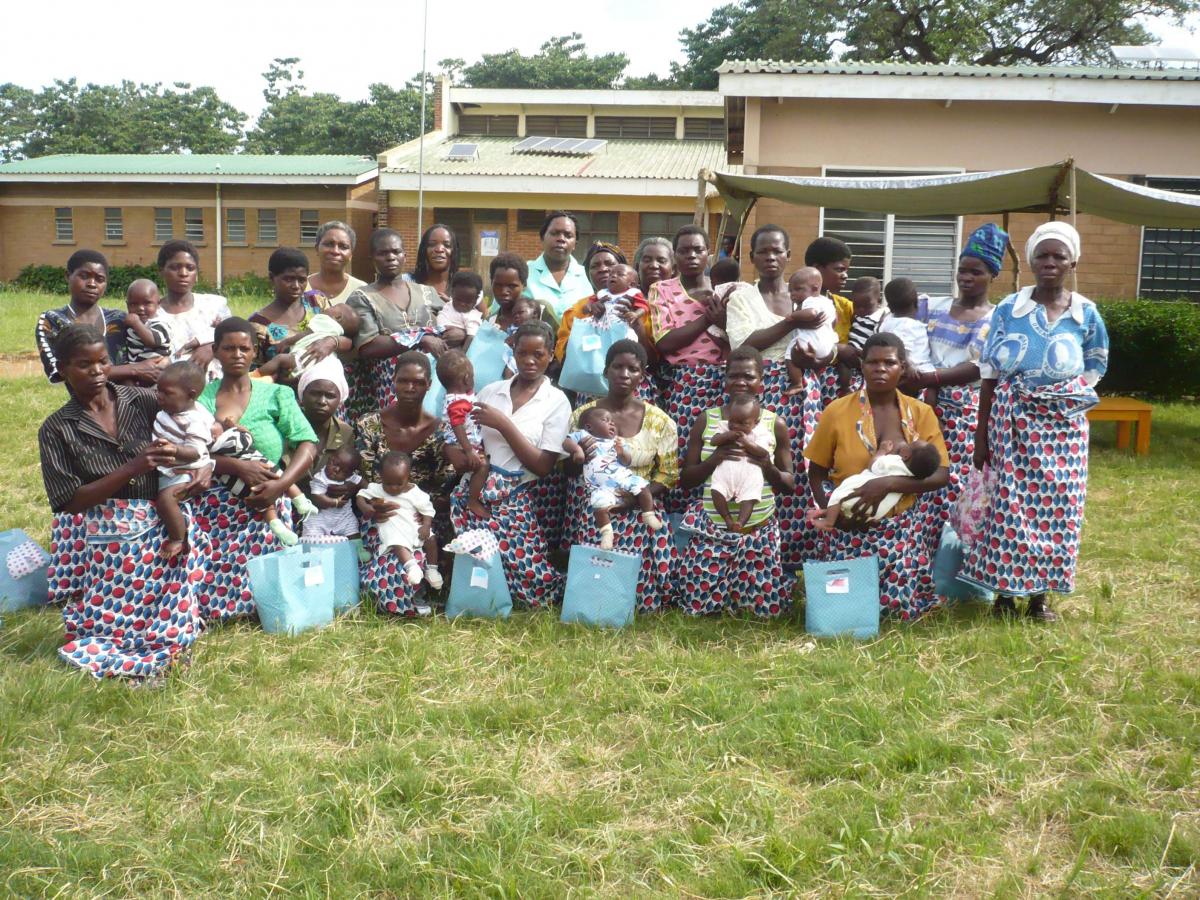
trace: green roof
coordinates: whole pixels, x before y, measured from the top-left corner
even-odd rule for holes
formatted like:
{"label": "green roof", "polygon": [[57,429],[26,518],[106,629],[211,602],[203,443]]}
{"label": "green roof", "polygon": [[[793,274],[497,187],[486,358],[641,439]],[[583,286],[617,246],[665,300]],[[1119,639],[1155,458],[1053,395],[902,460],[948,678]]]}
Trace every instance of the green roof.
{"label": "green roof", "polygon": [[0,177],[7,175],[85,175],[227,177],[355,177],[374,170],[377,164],[373,158],[348,155],[157,154],[59,154],[0,164]]}
{"label": "green roof", "polygon": [[717,68],[719,74],[778,74],[893,75],[927,77],[1028,78],[1121,80],[1200,81],[1200,71],[1179,69],[1150,69],[1127,67],[1063,66],[1044,66],[1028,65],[994,66],[912,63],[810,61],[753,60],[727,60]]}
{"label": "green roof", "polygon": [[[460,135],[426,143],[424,150],[424,170],[427,175],[582,177],[595,178],[695,179],[702,168],[728,169],[723,141],[714,140],[669,140],[609,139],[604,146],[592,154],[569,155],[545,153],[514,152],[513,148],[524,139],[517,137],[504,137]],[[381,171],[397,174],[418,172],[418,149],[414,142],[388,155],[388,167]],[[457,144],[475,144],[478,158],[463,160],[446,160],[451,147]]]}

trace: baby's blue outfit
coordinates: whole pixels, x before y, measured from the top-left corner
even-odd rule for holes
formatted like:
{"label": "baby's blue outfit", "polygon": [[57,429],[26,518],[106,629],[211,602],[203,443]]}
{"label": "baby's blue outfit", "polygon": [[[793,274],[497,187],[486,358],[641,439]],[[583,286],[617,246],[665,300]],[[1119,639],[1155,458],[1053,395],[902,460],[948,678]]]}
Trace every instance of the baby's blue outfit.
{"label": "baby's blue outfit", "polygon": [[584,478],[589,490],[592,509],[610,509],[618,504],[617,490],[623,490],[636,495],[650,484],[647,480],[637,475],[619,460],[616,453],[615,439],[602,440],[583,430],[577,430],[567,436],[572,440],[580,444],[584,438],[590,438],[595,442],[592,456],[585,464],[583,470]]}

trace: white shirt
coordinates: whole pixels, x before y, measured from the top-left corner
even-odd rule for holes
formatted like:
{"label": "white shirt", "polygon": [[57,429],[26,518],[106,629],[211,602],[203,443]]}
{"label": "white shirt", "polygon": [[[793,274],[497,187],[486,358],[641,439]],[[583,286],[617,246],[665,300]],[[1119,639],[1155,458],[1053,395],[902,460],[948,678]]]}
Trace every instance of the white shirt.
{"label": "white shirt", "polygon": [[893,333],[900,337],[905,347],[907,359],[919,372],[927,372],[935,370],[931,358],[928,326],[919,319],[890,315],[881,324],[877,333]]}
{"label": "white shirt", "polygon": [[173,343],[172,350],[175,355],[179,354],[180,348],[195,338],[201,345],[213,342],[215,323],[233,316],[226,298],[215,294],[193,294],[193,307],[185,313],[171,313],[160,306],[158,317],[168,322]]}
{"label": "white shirt", "polygon": [[[565,395],[544,376],[534,396],[514,413],[511,392],[514,379],[496,382],[481,389],[477,395],[477,403],[491,405],[510,418],[524,437],[539,450],[551,451],[564,457],[562,445],[569,431],[571,408]],[[485,452],[491,464],[507,470],[524,470],[524,466],[500,433],[493,428],[481,427],[481,433]],[[522,481],[537,480],[534,474],[526,472]]]}
{"label": "white shirt", "polygon": [[791,351],[798,346],[808,346],[815,359],[825,359],[832,354],[837,343],[837,336],[834,326],[837,320],[836,310],[831,299],[821,295],[805,298],[801,305],[801,310],[819,312],[825,316],[824,322],[819,328],[795,329],[787,354],[790,359]]}

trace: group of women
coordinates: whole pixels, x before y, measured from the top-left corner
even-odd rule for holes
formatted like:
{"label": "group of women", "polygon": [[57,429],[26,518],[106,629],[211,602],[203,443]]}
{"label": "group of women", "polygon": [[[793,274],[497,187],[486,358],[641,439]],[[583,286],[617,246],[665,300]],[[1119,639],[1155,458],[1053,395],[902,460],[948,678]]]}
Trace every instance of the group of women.
{"label": "group of women", "polygon": [[[1013,597],[1029,597],[1028,615],[1051,618],[1044,594],[1072,590],[1086,479],[1087,405],[1106,363],[1107,339],[1095,306],[1067,286],[1080,254],[1078,234],[1057,222],[1037,230],[1026,249],[1037,283],[992,306],[989,296],[1008,238],[992,224],[971,235],[958,263],[959,297],[929,300],[926,312],[936,370],[921,374],[906,368],[904,344],[883,334],[869,341],[861,357],[845,343],[853,307],[841,294],[851,260],[845,243],[820,237],[806,248],[803,263],[818,269],[838,312],[839,346],[829,358],[790,357],[800,370],[799,390],[790,389],[785,348],[801,314],[787,292],[790,237],[777,225],[759,227],[748,244],[757,278],[715,293],[709,280],[709,237],[698,226],[643,241],[631,258],[611,243],[591,246],[582,265],[574,259],[577,226],[570,213],[554,212],[543,225],[544,253],[531,263],[504,252],[490,262],[491,297],[481,299],[487,318],[512,331],[513,377],[489,389],[476,411],[492,473],[482,495],[483,515],[466,504],[467,460],[424,406],[435,379],[430,361],[446,350],[435,323],[456,265],[457,242],[451,229],[437,224],[423,234],[411,272],[400,234],[383,228],[369,238],[376,280],[359,284],[345,272],[356,237],[343,222],[322,227],[316,246],[320,267],[292,306],[274,302],[246,321],[232,317],[221,299],[193,293],[199,263],[194,247],[174,241],[160,253],[165,315],[203,317],[216,331],[192,351],[193,360],[220,364],[206,394],[215,411],[246,426],[272,466],[217,459],[217,474],[233,473],[256,489],[243,501],[202,469],[192,485],[187,558],[158,559],[163,533],[154,510],[156,467],[173,461],[151,438],[154,366],[124,364],[114,344],[120,313],[98,307],[107,271],[101,256],[70,272],[71,303],[42,317],[37,334],[49,378],[67,385],[68,402],[45,421],[40,434],[43,473],[54,518],[50,594],[63,606],[68,635],[62,658],[99,676],[155,677],[188,648],[208,622],[254,613],[245,562],[276,545],[260,514],[270,503],[287,513],[285,491],[318,470],[331,452],[353,441],[362,453],[365,480],[391,449],[412,455],[412,480],[433,498],[439,538],[473,527],[494,531],[511,593],[517,605],[535,609],[560,603],[565,578],[553,561],[565,546],[599,543],[581,477],[563,463],[562,442],[589,405],[607,409],[669,528],[651,532],[630,495],[611,512],[616,549],[643,559],[636,597],[642,612],[674,607],[695,615],[744,611],[771,618],[790,608],[794,570],[807,560],[878,556],[881,606],[907,621],[937,606],[929,566],[951,506],[971,469],[990,461],[998,479],[986,534],[964,563],[963,576],[1000,594],[996,610],[1015,611]],[[614,265],[629,262],[636,269],[649,309],[622,311],[631,331],[606,354],[607,395],[570,399],[553,382],[573,324],[589,314]],[[832,486],[866,468],[879,444],[920,438],[940,448],[944,465],[930,478],[880,478],[860,490],[867,508],[892,491],[909,496],[879,521],[846,516],[832,533],[813,530],[803,516]],[[260,385],[249,373],[316,311],[339,301],[354,307],[362,324],[349,352],[332,340],[318,348],[326,359],[293,385]],[[729,532],[704,511],[701,488],[720,460],[745,457],[764,471],[765,493],[743,532]],[[770,445],[712,440],[730,394],[760,394]],[[365,586],[382,612],[412,617],[426,605],[396,567],[377,560],[363,571]],[[860,366],[859,388],[839,399],[837,363]],[[535,299],[540,315],[518,325],[513,306],[521,295]],[[937,391],[933,408],[913,397],[928,387]],[[372,519],[387,518],[390,504],[374,500]]]}

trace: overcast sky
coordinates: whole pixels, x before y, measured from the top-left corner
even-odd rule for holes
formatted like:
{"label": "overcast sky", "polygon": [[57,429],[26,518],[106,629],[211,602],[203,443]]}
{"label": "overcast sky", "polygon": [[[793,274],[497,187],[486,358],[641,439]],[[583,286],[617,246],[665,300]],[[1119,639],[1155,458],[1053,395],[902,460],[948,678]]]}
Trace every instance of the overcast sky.
{"label": "overcast sky", "polygon": [[[274,57],[300,56],[308,90],[333,92],[346,99],[363,99],[370,83],[381,81],[398,87],[421,70],[422,2],[410,0],[374,5],[303,0],[277,2],[213,0],[199,5],[123,0],[104,7],[73,0],[9,4],[4,14],[7,39],[0,55],[0,81],[38,88],[58,78],[101,83],[182,81],[215,87],[222,98],[253,116],[262,108],[262,74]],[[531,54],[549,37],[580,31],[591,54],[621,50],[631,59],[630,74],[667,73],[671,62],[683,60],[677,34],[705,17],[723,0],[597,0],[591,3],[553,4],[540,0],[431,0],[427,58],[431,72],[440,58],[459,57],[471,62],[486,54],[514,48]],[[1150,27],[1165,43],[1198,48],[1197,35],[1151,23]]]}

